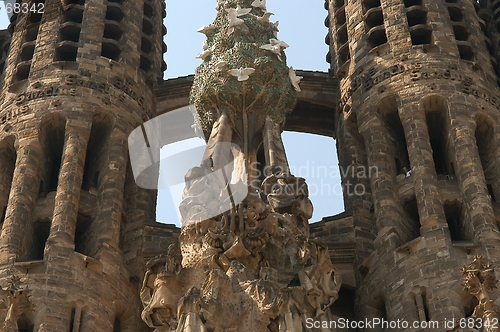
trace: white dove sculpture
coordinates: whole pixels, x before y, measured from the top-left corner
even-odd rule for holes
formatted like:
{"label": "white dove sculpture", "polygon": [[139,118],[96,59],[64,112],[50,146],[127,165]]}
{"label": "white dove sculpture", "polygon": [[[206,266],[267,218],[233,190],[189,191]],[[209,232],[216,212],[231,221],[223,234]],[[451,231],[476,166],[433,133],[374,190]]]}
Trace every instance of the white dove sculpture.
{"label": "white dove sculpture", "polygon": [[253,7],[257,8],[261,8],[262,10],[266,10],[266,0],[254,0],[251,5]]}
{"label": "white dove sculpture", "polygon": [[294,88],[297,92],[300,92],[301,90],[299,84],[302,78],[304,77],[301,76],[297,76],[295,71],[292,66],[289,69],[289,75],[291,83]]}
{"label": "white dove sculpture", "polygon": [[262,45],[260,48],[271,52],[275,54],[276,54],[277,57],[279,61],[282,61],[281,54],[282,50],[288,47],[289,47],[289,45],[282,41],[273,38],[271,39],[270,40],[270,44]]}
{"label": "white dove sculpture", "polygon": [[278,45],[283,49],[285,49],[289,47],[289,46],[286,42],[276,39],[272,38],[271,40],[270,38],[270,43],[273,45]]}
{"label": "white dove sculpture", "polygon": [[234,27],[240,25],[244,23],[244,20],[238,17],[243,16],[249,14],[252,9],[251,8],[247,9],[242,9],[238,4],[238,6],[235,10],[235,8],[230,8],[225,10],[228,12],[230,23],[229,27]]}
{"label": "white dove sculpture", "polygon": [[265,12],[263,16],[262,17],[254,15],[259,23],[263,25],[267,25],[271,23],[270,22],[269,19],[271,15],[275,15],[273,13],[269,12]]}
{"label": "white dove sculpture", "polygon": [[209,32],[215,29],[215,25],[214,24],[210,24],[205,26],[204,26],[197,30],[197,32],[198,32],[202,33],[206,35]]}
{"label": "white dove sculpture", "polygon": [[206,49],[203,51],[194,58],[199,58],[203,60],[207,60],[205,59],[210,56],[212,53],[213,52],[212,49]]}
{"label": "white dove sculpture", "polygon": [[255,72],[255,69],[253,68],[241,68],[237,69],[232,69],[228,70],[228,73],[233,76],[236,77],[237,77],[238,81],[246,81],[249,77],[249,76]]}

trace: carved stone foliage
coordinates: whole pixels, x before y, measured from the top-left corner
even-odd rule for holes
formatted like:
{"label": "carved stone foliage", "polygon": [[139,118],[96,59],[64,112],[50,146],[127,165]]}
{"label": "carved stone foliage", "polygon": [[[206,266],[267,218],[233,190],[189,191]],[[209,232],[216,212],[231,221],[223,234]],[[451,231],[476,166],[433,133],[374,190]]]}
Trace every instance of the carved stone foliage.
{"label": "carved stone foliage", "polygon": [[0,287],[0,330],[7,332],[18,332],[18,319],[23,315],[29,314],[32,310],[32,306],[29,299],[29,291],[25,285],[22,285],[21,279],[16,276],[12,276],[6,285]]}
{"label": "carved stone foliage", "polygon": [[477,299],[478,303],[474,310],[472,317],[481,318],[484,323],[484,330],[488,332],[497,330],[497,324],[500,319],[500,309],[494,302],[495,299],[491,297],[497,288],[498,281],[495,275],[494,268],[490,263],[485,262],[482,256],[476,256],[470,265],[463,267],[462,271],[465,277],[464,287],[466,291]]}

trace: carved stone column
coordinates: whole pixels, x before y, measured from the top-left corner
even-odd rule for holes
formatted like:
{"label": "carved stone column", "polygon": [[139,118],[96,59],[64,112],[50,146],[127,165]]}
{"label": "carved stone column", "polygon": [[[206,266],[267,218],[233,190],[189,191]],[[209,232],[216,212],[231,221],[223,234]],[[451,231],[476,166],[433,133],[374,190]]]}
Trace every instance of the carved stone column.
{"label": "carved stone column", "polygon": [[[374,197],[374,212],[376,220],[377,231],[379,235],[379,240],[385,242],[392,238],[391,234],[397,234],[397,243],[392,243],[393,248],[401,244],[400,236],[397,231],[400,217],[397,207],[399,203],[398,199],[395,195],[397,192],[395,180],[396,170],[392,165],[394,165],[393,156],[390,155],[388,147],[388,138],[382,124],[371,121],[369,126],[360,128],[360,131],[364,138],[367,152],[368,166],[377,166],[377,176],[370,177],[373,199]],[[386,248],[380,249],[385,250]]]}
{"label": "carved stone column", "polygon": [[5,263],[11,259],[22,259],[29,254],[25,253],[24,243],[27,232],[28,225],[32,224],[32,216],[36,199],[37,199],[40,179],[39,166],[42,162],[42,156],[41,147],[38,138],[32,138],[19,142],[17,149],[17,157],[16,164],[12,181],[15,185],[11,189],[5,218],[0,239],[0,250],[2,259],[1,263]]}
{"label": "carved stone column", "polygon": [[444,223],[446,220],[437,185],[437,175],[435,170],[432,152],[425,116],[424,112],[415,112],[414,106],[410,104],[408,109],[403,110],[403,114],[409,114],[402,120],[405,133],[412,172],[411,175],[415,190],[415,194],[421,226],[421,231],[427,231],[437,224]]}
{"label": "carved stone column", "polygon": [[58,247],[65,247],[74,249],[74,241],[81,189],[83,178],[85,159],[85,154],[90,132],[89,128],[75,126],[68,121],[66,128],[65,142],[64,146],[61,166],[53,216],[49,237],[47,241],[47,250]]}
{"label": "carved stone column", "polygon": [[488,193],[485,179],[477,146],[475,142],[475,137],[474,133],[475,123],[471,121],[457,121],[451,129],[452,140],[454,145],[455,155],[455,165],[461,191],[464,195],[464,199],[470,221],[469,231],[474,240],[481,242],[486,242],[490,239],[499,239],[499,233],[496,223],[492,206]]}

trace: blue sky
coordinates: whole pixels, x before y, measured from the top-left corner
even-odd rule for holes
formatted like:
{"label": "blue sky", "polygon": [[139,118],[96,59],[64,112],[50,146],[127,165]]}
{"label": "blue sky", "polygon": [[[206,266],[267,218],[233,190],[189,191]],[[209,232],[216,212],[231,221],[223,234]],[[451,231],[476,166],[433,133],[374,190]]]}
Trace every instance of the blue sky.
{"label": "blue sky", "polygon": [[[335,142],[332,138],[300,133],[284,132],[283,139],[291,168],[295,175],[305,177],[310,189],[310,194],[314,207],[314,215],[310,222],[319,221],[323,217],[339,213],[344,210],[341,191]],[[327,30],[323,23],[328,12],[324,9],[324,0],[267,0],[267,10],[274,13],[270,20],[280,22],[278,38],[291,45],[286,51],[288,65],[296,69],[322,71],[328,71],[328,64],[325,59],[328,48],[324,41]],[[165,58],[168,68],[164,75],[165,79],[193,74],[201,60],[194,57],[202,51],[202,43],[206,37],[195,30],[212,22],[216,14],[216,0],[167,0],[167,16],[164,21],[168,31],[165,39],[168,49]],[[166,223],[179,223],[174,202],[180,200],[180,190],[174,191],[174,200],[169,189],[159,190],[157,210],[157,220]],[[8,22],[3,2],[0,2],[0,28],[7,28]],[[170,154],[180,147],[169,147]]]}

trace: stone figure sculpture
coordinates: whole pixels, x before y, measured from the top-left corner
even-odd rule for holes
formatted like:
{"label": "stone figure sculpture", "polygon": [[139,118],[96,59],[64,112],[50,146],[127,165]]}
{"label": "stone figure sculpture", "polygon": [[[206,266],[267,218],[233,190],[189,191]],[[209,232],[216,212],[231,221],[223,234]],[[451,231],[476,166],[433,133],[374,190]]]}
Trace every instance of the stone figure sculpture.
{"label": "stone figure sculpture", "polygon": [[500,309],[494,302],[492,298],[492,293],[496,290],[498,281],[495,275],[493,266],[483,260],[482,256],[476,256],[471,264],[463,267],[462,271],[465,277],[465,282],[464,287],[466,291],[477,299],[478,303],[474,309],[472,317],[483,319],[484,331],[488,332],[497,330],[497,324],[500,320]]}
{"label": "stone figure sculpture", "polygon": [[156,331],[239,331],[243,332],[266,331],[307,331],[306,318],[331,319],[330,306],[337,300],[341,282],[340,272],[331,263],[327,246],[319,242],[309,241],[309,223],[313,210],[305,179],[291,175],[281,137],[285,117],[295,106],[300,79],[287,65],[283,49],[289,46],[275,37],[276,26],[258,18],[266,17],[266,2],[254,0],[218,0],[218,13],[214,23],[199,30],[207,36],[203,62],[197,69],[191,93],[191,101],[196,108],[207,147],[200,164],[188,172],[180,209],[183,225],[179,239],[181,250],[171,245],[167,254],[149,261],[140,296],[144,304],[143,320]]}
{"label": "stone figure sculpture", "polygon": [[29,299],[29,291],[26,286],[23,286],[19,277],[12,276],[7,285],[0,287],[0,316],[1,314],[0,330],[7,332],[18,332],[18,326],[17,322],[19,317],[24,314],[28,314],[32,308]]}

